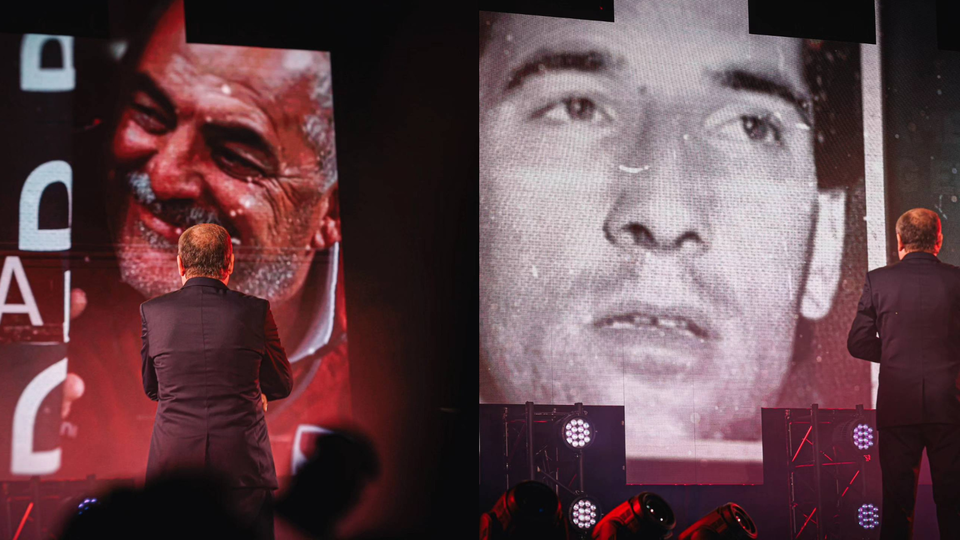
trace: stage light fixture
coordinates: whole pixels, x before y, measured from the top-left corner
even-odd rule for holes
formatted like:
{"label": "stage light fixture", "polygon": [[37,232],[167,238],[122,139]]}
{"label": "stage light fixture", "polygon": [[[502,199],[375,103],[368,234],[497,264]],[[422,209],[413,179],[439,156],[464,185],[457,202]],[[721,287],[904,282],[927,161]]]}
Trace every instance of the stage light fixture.
{"label": "stage light fixture", "polygon": [[876,529],[880,524],[880,511],[878,507],[872,504],[863,504],[858,510],[858,523],[861,528],[868,530]]}
{"label": "stage light fixture", "polygon": [[670,538],[676,523],[673,511],[667,502],[657,495],[649,492],[643,492],[623,503],[607,514],[597,525],[593,533],[594,540],[661,540]]}
{"label": "stage light fixture", "polygon": [[753,521],[742,507],[733,503],[729,503],[718,508],[691,526],[679,535],[678,540],[713,540],[734,539],[753,540],[758,537],[758,531]]}
{"label": "stage light fixture", "polygon": [[90,512],[95,508],[101,505],[101,501],[89,494],[80,494],[67,497],[61,500],[59,513],[65,516],[81,516]]}
{"label": "stage light fixture", "polygon": [[560,423],[560,436],[564,443],[570,448],[574,450],[579,451],[591,445],[595,437],[595,429],[587,418],[577,413],[573,413],[563,419]]}
{"label": "stage light fixture", "polygon": [[875,428],[861,418],[855,418],[839,425],[834,433],[834,444],[852,445],[852,448],[865,453],[873,449],[876,442],[876,432]]}
{"label": "stage light fixture", "polygon": [[569,521],[575,530],[583,532],[592,530],[601,519],[601,511],[598,503],[594,499],[584,495],[577,498],[570,504],[568,515]]}
{"label": "stage light fixture", "polygon": [[866,423],[858,423],[853,429],[852,435],[854,443],[858,449],[864,451],[870,449],[874,444],[874,429]]}
{"label": "stage light fixture", "polygon": [[76,511],[77,515],[82,515],[86,512],[91,508],[99,504],[97,498],[85,498],[78,503]]}
{"label": "stage light fixture", "polygon": [[541,538],[546,539],[567,539],[567,526],[563,519],[563,512],[561,504],[555,492],[545,484],[533,481],[526,481],[518,484],[503,494],[490,511],[482,515],[480,521],[480,540]]}

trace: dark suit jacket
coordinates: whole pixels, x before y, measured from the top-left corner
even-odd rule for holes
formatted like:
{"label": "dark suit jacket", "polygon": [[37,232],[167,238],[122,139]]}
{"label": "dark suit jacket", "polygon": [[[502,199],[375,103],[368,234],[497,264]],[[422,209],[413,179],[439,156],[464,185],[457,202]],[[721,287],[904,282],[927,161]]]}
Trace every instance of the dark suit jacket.
{"label": "dark suit jacket", "polygon": [[288,397],[292,387],[291,368],[281,343],[268,301],[231,290],[219,280],[202,277],[188,279],[181,289],[141,304],[142,332],[142,367],[144,391],[149,398],[159,402],[148,457],[147,478],[151,479],[179,467],[203,467],[227,474],[235,487],[278,487],[273,459],[261,399],[261,391],[270,401]]}
{"label": "dark suit jacket", "polygon": [[939,261],[937,257],[928,253],[914,252],[908,254],[899,263],[869,272],[848,339],[848,350],[854,357],[880,363],[877,414],[878,428],[931,423],[960,423],[960,287],[960,268]]}

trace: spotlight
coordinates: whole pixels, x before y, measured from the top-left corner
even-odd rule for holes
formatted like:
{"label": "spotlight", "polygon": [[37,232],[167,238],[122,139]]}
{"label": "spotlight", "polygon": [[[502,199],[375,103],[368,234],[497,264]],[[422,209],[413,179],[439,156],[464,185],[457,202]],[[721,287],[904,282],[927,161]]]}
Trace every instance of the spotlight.
{"label": "spotlight", "polygon": [[86,494],[72,495],[61,500],[58,508],[56,512],[56,527],[64,530],[72,524],[88,524],[97,521],[98,515],[103,510],[103,502],[97,498],[88,493]]}
{"label": "spotlight", "polygon": [[584,495],[577,498],[570,504],[568,516],[570,524],[577,530],[582,532],[592,530],[593,528],[601,518],[601,513],[600,508],[597,502],[589,497]]}
{"label": "spotlight", "polygon": [[97,498],[87,494],[81,494],[68,497],[62,500],[59,513],[66,517],[81,516],[90,513],[98,507],[103,505]]}
{"label": "spotlight", "polygon": [[560,437],[569,448],[578,451],[590,446],[595,436],[595,430],[591,423],[583,416],[577,413],[574,413],[564,418],[560,423]]}
{"label": "spotlight", "polygon": [[532,481],[522,482],[503,494],[491,510],[480,517],[480,540],[542,538],[545,539],[566,539],[568,535],[560,501],[555,492],[543,483]]}
{"label": "spotlight", "polygon": [[742,507],[733,503],[728,503],[707,515],[679,535],[678,540],[708,540],[735,539],[752,540],[757,538],[758,533],[755,524]]}
{"label": "spotlight", "polygon": [[858,423],[853,429],[852,435],[855,446],[860,450],[864,451],[870,449],[874,444],[874,429],[866,423]]}
{"label": "spotlight", "polygon": [[86,512],[91,508],[100,504],[96,498],[85,498],[77,504],[76,509],[76,515],[82,515]]}
{"label": "spotlight", "polygon": [[858,508],[858,523],[861,528],[868,530],[876,529],[880,523],[880,511],[878,507],[872,504],[864,504]]}
{"label": "spotlight", "polygon": [[671,507],[660,497],[648,491],[635,496],[617,507],[609,513],[599,522],[594,530],[593,536],[594,540],[659,540],[670,538],[676,522]]}
{"label": "spotlight", "polygon": [[876,433],[875,429],[868,423],[859,418],[855,418],[839,425],[834,434],[834,443],[844,445],[865,453],[871,450],[875,446]]}

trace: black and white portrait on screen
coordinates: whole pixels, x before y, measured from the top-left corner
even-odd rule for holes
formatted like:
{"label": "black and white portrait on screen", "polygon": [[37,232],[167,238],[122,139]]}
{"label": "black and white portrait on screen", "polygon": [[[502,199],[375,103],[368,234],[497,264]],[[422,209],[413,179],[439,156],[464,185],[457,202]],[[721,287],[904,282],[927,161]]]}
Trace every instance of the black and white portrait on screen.
{"label": "black and white portrait on screen", "polygon": [[[479,112],[480,164],[480,402],[625,405],[628,460],[684,463],[696,458],[703,466],[654,469],[628,465],[628,481],[679,483],[752,480],[742,469],[710,475],[714,463],[758,462],[761,406],[844,405],[869,391],[869,372],[850,366],[840,338],[848,321],[831,316],[839,303],[855,303],[856,282],[865,267],[865,249],[850,238],[863,235],[863,159],[858,47],[748,34],[745,2],[618,2],[615,23],[490,13],[480,13]],[[830,109],[830,98],[852,101],[841,115]]]}

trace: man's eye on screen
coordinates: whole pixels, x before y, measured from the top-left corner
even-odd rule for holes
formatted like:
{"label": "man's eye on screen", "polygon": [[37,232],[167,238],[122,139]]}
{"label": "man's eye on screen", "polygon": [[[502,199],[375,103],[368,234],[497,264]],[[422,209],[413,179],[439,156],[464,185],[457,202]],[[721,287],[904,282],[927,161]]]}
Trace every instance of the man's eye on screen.
{"label": "man's eye on screen", "polygon": [[130,104],[131,116],[134,121],[143,129],[149,133],[154,134],[162,134],[168,132],[172,126],[172,122],[156,107],[150,103],[136,97]]}
{"label": "man's eye on screen", "polygon": [[267,176],[265,171],[251,160],[244,157],[239,153],[224,146],[213,148],[211,154],[214,161],[220,169],[229,175],[239,179],[261,178]]}
{"label": "man's eye on screen", "polygon": [[154,134],[162,134],[168,131],[167,125],[162,121],[160,116],[156,112],[141,106],[135,104],[131,106],[132,112],[132,117],[137,124],[143,129],[149,133]]}
{"label": "man's eye on screen", "polygon": [[569,97],[540,108],[535,111],[530,115],[530,119],[537,120],[544,120],[559,124],[566,124],[574,122],[596,124],[612,121],[613,117],[610,113],[590,98],[582,97]]}
{"label": "man's eye on screen", "polygon": [[783,130],[781,122],[772,114],[749,114],[740,114],[722,121],[714,122],[714,126],[710,127],[708,121],[708,130],[718,137],[729,140],[776,146],[783,146]]}

